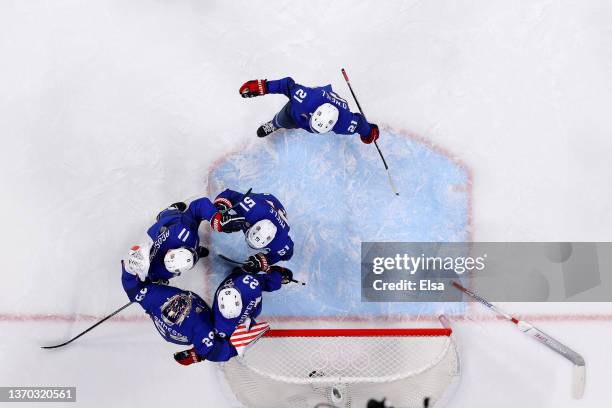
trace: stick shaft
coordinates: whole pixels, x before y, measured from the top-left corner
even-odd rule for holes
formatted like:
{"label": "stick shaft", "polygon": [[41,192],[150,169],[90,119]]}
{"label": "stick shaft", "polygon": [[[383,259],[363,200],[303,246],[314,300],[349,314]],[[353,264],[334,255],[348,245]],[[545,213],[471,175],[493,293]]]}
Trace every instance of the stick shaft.
{"label": "stick shaft", "polygon": [[[47,349],[52,349],[62,347],[71,343],[77,339],[84,335],[107,320],[111,318],[119,313],[134,303],[135,302],[129,302],[107,316],[76,336],[65,342],[57,345],[49,346],[43,346],[40,348]],[[249,188],[247,192],[245,193],[240,201],[241,201],[251,193],[252,189],[253,188]],[[232,206],[232,207],[224,211],[225,212],[229,211],[236,206]],[[243,264],[233,261],[228,258],[227,260],[234,263]]]}
{"label": "stick shaft", "polygon": [[572,392],[574,398],[582,398],[585,386],[585,360],[581,355],[567,346],[528,322],[520,320],[487,301],[486,299],[471,291],[456,282],[451,283],[456,288],[479,302],[494,312],[515,324],[520,331],[560,355],[574,364]]}
{"label": "stick shaft", "polygon": [[514,322],[512,323],[518,324],[518,320],[513,317],[499,308],[489,302],[485,299],[456,282],[452,282],[453,286],[479,302],[503,317],[508,320]]}
{"label": "stick shaft", "polygon": [[344,68],[342,68],[341,71],[348,86],[353,98],[355,101],[358,108],[360,112],[366,120],[367,120],[366,116],[362,109],[358,100],[354,92],[351,84],[347,74]]}
{"label": "stick shaft", "polygon": [[230,258],[222,254],[218,254],[219,257],[224,260],[231,263],[243,266],[245,264],[242,262],[237,261]]}
{"label": "stick shaft", "polygon": [[529,323],[518,319],[505,312],[489,302],[485,299],[455,282],[452,282],[453,286],[460,290],[503,317],[508,320],[514,323],[522,332],[535,339],[549,348],[557,352],[577,365],[584,365],[584,359],[580,355],[551,336],[545,333],[536,327]]}
{"label": "stick shaft", "polygon": [[[231,263],[239,265],[244,265],[244,263],[243,262],[239,262],[228,257],[222,254],[218,254],[219,257],[224,260]],[[306,283],[293,279],[291,279],[291,282],[296,283],[303,285],[306,285]]]}
{"label": "stick shaft", "polygon": [[[374,144],[377,150],[385,168],[391,188],[394,193],[399,196],[399,193],[393,180],[391,176],[389,168],[385,158],[376,140]],[[361,114],[367,122],[366,116],[356,96],[351,84],[348,76],[345,69],[342,67],[341,71],[346,82],[348,86],[352,96]]]}
{"label": "stick shaft", "polygon": [[65,342],[57,345],[49,346],[43,346],[40,348],[47,349],[52,349],[61,347],[69,344],[87,333],[107,320],[111,318],[120,312],[134,303],[135,302],[129,302],[93,325],[87,329],[76,336]]}
{"label": "stick shaft", "polygon": [[544,345],[550,349],[562,355],[576,365],[585,365],[584,358],[579,354],[554,338],[536,327],[524,321],[520,321],[518,326],[521,331]]}

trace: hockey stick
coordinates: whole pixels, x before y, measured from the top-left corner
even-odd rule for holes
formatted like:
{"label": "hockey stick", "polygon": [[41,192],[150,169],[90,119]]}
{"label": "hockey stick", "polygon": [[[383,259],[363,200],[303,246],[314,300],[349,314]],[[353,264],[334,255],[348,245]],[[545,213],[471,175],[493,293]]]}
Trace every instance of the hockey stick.
{"label": "hockey stick", "polygon": [[[79,334],[71,339],[63,343],[57,345],[49,346],[41,346],[41,348],[46,349],[52,349],[62,347],[69,344],[79,338],[107,320],[111,318],[119,313],[135,302],[129,302],[115,311],[84,331]],[[252,188],[248,188],[250,189],[242,196],[241,201],[251,193]],[[222,213],[228,212],[234,208],[237,204],[226,210],[222,211]]]}
{"label": "hockey stick", "polygon": [[242,266],[245,263],[237,261],[225,256],[226,255],[220,254],[218,254],[219,257],[224,260],[231,263]]}
{"label": "hockey stick", "polygon": [[[218,254],[219,257],[224,260],[231,263],[242,266],[245,264],[242,262],[237,261],[225,256],[222,254]],[[296,283],[298,283],[304,286],[306,285],[306,283],[293,279],[291,279],[291,282]]]}
{"label": "hockey stick", "polygon": [[[388,179],[392,190],[396,196],[399,196],[399,193],[391,176],[389,168],[385,159],[380,149],[376,140],[375,139],[374,144],[383,162],[385,169],[387,173]],[[352,88],[350,81],[346,72],[344,68],[342,68],[341,71],[347,84],[352,95],[362,116],[367,120],[365,115]]]}
{"label": "hockey stick", "polygon": [[521,332],[536,340],[550,349],[559,354],[574,364],[572,393],[574,398],[579,399],[583,397],[586,378],[586,370],[584,358],[576,352],[529,323],[516,318],[490,303],[485,299],[471,291],[465,288],[457,282],[452,282],[453,286],[482,304],[499,315],[515,324]]}
{"label": "hockey stick", "polygon": [[93,329],[122,311],[123,310],[135,302],[129,302],[101,320],[96,323],[92,326],[87,329],[71,339],[63,343],[57,345],[49,346],[41,346],[42,349],[53,349],[61,347],[69,344],[75,340],[79,338]]}

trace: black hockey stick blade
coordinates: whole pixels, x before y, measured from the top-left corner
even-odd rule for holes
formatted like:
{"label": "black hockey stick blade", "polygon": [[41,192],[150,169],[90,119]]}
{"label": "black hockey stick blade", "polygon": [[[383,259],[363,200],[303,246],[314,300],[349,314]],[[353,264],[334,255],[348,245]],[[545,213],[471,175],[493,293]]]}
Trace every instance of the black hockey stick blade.
{"label": "black hockey stick blade", "polygon": [[76,336],[67,341],[63,343],[51,346],[41,346],[42,349],[53,349],[57,348],[62,347],[71,343],[85,334],[92,330],[96,327],[101,324],[105,321],[111,318],[120,312],[134,303],[135,302],[130,302],[115,311],[87,329]]}
{"label": "black hockey stick blade", "polygon": [[300,284],[304,286],[306,285],[306,282],[299,281],[294,279],[291,279],[291,282],[298,284]]}

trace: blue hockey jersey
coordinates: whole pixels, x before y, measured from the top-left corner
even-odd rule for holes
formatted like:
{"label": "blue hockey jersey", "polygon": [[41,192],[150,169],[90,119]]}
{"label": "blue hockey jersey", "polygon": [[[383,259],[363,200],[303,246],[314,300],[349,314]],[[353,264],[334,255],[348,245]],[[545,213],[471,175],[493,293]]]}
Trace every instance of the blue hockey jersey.
{"label": "blue hockey jersey", "polygon": [[[229,338],[238,326],[250,317],[252,325],[256,324],[255,318],[261,313],[262,307],[262,292],[272,292],[280,289],[282,277],[280,273],[276,271],[268,273],[261,272],[257,274],[252,274],[246,273],[237,267],[219,286],[215,294],[213,306],[214,324],[217,335],[223,338]],[[218,296],[220,291],[229,287],[235,288],[241,294],[242,302],[242,312],[238,317],[231,319],[225,318],[221,313],[218,304]]]}
{"label": "blue hockey jersey", "polygon": [[286,96],[290,99],[291,109],[291,115],[296,124],[301,128],[312,133],[316,133],[310,128],[310,117],[321,104],[328,103],[333,105],[339,110],[339,116],[337,121],[332,130],[336,134],[350,134],[369,135],[371,129],[370,125],[360,113],[352,113],[349,108],[347,102],[336,94],[332,89],[331,85],[311,88],[298,84],[290,77],[286,77],[279,80],[268,80],[267,85],[268,93],[273,94],[282,94]]}
{"label": "blue hockey jersey", "polygon": [[151,283],[148,279],[144,282],[140,281],[137,276],[129,273],[124,269],[122,263],[122,284],[125,291],[131,301],[137,302],[152,319],[157,330],[166,341],[176,344],[187,345],[192,345],[199,356],[208,360],[218,362],[226,361],[237,354],[235,348],[230,344],[229,340],[215,336],[212,313],[209,307],[197,294],[174,287]]}
{"label": "blue hockey jersey", "polygon": [[245,217],[245,226],[242,232],[246,232],[249,227],[259,221],[264,219],[268,219],[277,227],[277,231],[276,235],[266,248],[262,250],[265,254],[270,266],[280,261],[287,261],[292,257],[294,244],[289,235],[290,227],[287,221],[286,215],[286,211],[283,206],[277,198],[271,194],[261,194],[253,193],[243,198],[243,194],[229,189],[227,189],[218,195],[216,199],[222,198],[228,200],[234,208],[237,215]]}
{"label": "blue hockey jersey", "polygon": [[204,197],[195,200],[189,204],[188,208],[184,212],[180,212],[178,209],[170,208],[163,210],[158,217],[158,221],[147,230],[147,234],[154,241],[150,253],[150,264],[148,276],[153,281],[170,279],[176,275],[165,268],[164,261],[165,254],[170,250],[185,247],[195,250],[199,245],[198,227],[203,220],[210,220],[217,210],[208,198]]}

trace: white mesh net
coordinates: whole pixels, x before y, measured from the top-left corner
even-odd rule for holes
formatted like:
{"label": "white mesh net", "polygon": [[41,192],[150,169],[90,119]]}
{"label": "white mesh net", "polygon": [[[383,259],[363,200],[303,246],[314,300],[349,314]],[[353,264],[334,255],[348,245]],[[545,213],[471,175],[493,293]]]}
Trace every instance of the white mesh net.
{"label": "white mesh net", "polygon": [[307,331],[298,331],[299,337],[264,337],[241,358],[235,358],[224,366],[225,376],[236,397],[247,407],[254,408],[287,407],[296,408],[337,407],[366,408],[368,400],[386,398],[395,408],[410,407],[423,407],[424,398],[429,398],[429,407],[434,406],[444,393],[445,389],[459,377],[459,363],[452,336],[433,333],[418,336],[407,330],[404,335],[331,336],[315,337]]}

